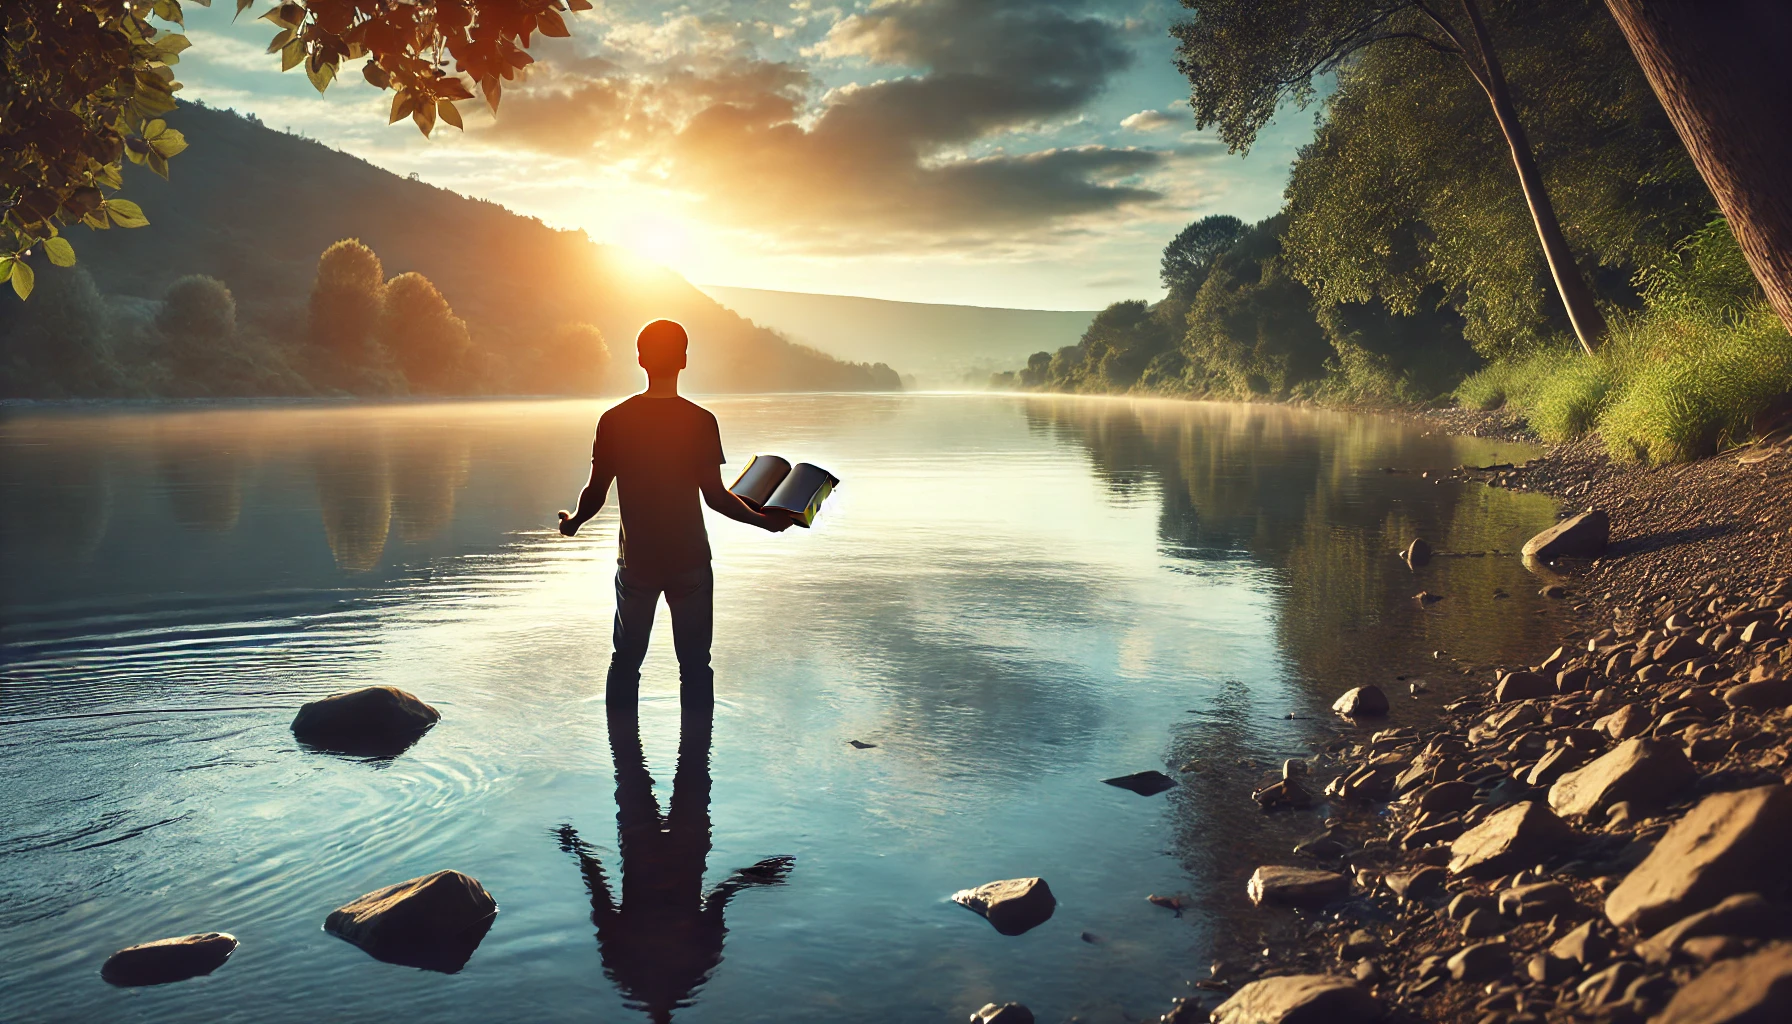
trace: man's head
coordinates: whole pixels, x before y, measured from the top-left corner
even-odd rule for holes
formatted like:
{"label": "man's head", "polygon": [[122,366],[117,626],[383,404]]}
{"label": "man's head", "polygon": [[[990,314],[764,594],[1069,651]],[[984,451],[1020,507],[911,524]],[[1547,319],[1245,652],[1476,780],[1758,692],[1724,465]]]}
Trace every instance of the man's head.
{"label": "man's head", "polygon": [[688,342],[688,336],[681,324],[671,320],[660,319],[651,322],[642,328],[637,339],[638,364],[651,375],[677,372],[685,368]]}

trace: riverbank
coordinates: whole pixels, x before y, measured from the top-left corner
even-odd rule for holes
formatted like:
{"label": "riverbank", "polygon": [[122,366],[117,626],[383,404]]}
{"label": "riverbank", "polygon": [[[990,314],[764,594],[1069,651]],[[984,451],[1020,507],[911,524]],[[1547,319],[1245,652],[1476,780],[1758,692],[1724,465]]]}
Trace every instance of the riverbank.
{"label": "riverbank", "polygon": [[[1613,464],[1594,440],[1560,445],[1520,467],[1455,467],[1450,477],[1552,495],[1568,514],[1592,507],[1610,515],[1612,537],[1603,557],[1539,566],[1539,583],[1571,604],[1562,647],[1538,663],[1469,672],[1466,689],[1433,715],[1375,714],[1371,698],[1320,754],[1285,768],[1287,805],[1311,800],[1315,810],[1270,811],[1308,817],[1313,834],[1277,863],[1261,865],[1237,899],[1258,901],[1265,943],[1238,938],[1197,994],[1161,1019],[1168,1023],[1203,1019],[1274,1020],[1280,1006],[1307,1005],[1335,1024],[1378,1017],[1483,1024],[1577,1021],[1695,1023],[1792,1018],[1792,945],[1774,941],[1792,930],[1786,875],[1777,865],[1792,844],[1792,684],[1783,667],[1792,616],[1792,452],[1771,441],[1695,463],[1653,468]],[[1523,426],[1496,414],[1449,410],[1422,414],[1449,432],[1508,437]]]}

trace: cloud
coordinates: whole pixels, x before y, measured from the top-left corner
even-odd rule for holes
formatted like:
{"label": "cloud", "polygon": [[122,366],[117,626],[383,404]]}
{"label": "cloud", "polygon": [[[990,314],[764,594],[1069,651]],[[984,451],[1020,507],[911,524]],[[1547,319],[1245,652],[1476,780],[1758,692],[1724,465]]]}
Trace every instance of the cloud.
{"label": "cloud", "polygon": [[887,248],[1060,228],[1067,222],[1161,199],[1143,179],[1169,157],[1154,149],[1102,146],[1031,148],[1024,135],[1080,112],[1134,59],[1118,23],[1027,0],[886,0],[839,20],[804,54],[811,62],[862,69],[861,80],[822,90],[810,66],[765,60],[729,24],[709,23],[690,15],[611,29],[598,55],[553,54],[521,87],[507,91],[497,124],[482,133],[486,140],[611,163],[634,161],[641,172],[690,197],[709,219],[760,231],[789,246],[824,249],[845,243]]}
{"label": "cloud", "polygon": [[1129,115],[1120,122],[1121,127],[1130,130],[1144,132],[1155,131],[1191,120],[1186,114],[1175,110],[1162,111],[1154,109],[1148,109]]}

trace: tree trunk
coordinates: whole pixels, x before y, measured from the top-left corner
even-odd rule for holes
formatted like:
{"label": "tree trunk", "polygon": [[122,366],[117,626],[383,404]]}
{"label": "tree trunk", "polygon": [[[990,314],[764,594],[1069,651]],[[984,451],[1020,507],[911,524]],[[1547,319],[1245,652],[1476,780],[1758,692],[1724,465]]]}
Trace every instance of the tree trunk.
{"label": "tree trunk", "polygon": [[1749,264],[1783,323],[1792,331],[1792,164],[1792,70],[1787,59],[1792,43],[1792,5],[1783,0],[1605,0],[1608,7],[1734,233]]}
{"label": "tree trunk", "polygon": [[1567,245],[1526,135],[1510,97],[1509,89],[1475,0],[1462,0],[1462,5],[1472,24],[1477,48],[1487,76],[1484,85],[1497,120],[1510,148],[1517,173],[1554,281],[1578,340],[1589,356],[1595,352],[1606,331],[1606,325],[1593,300],[1593,296]]}

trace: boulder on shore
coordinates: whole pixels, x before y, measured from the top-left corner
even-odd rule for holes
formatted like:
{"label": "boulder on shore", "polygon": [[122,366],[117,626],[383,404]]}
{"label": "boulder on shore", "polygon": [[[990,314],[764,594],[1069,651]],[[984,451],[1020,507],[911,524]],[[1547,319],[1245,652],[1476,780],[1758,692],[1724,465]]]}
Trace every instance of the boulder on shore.
{"label": "boulder on shore", "polygon": [[1711,936],[1724,936],[1753,938],[1771,935],[1780,924],[1775,908],[1758,893],[1740,893],[1727,898],[1711,908],[1688,916],[1636,944],[1635,951],[1647,962],[1654,964],[1667,964],[1687,940]]}
{"label": "boulder on shore", "polygon": [[1792,849],[1792,789],[1775,784],[1746,790],[1708,795],[1669,829],[1646,858],[1606,898],[1605,913],[1614,924],[1650,933],[1740,892],[1774,892],[1782,883],[1788,849]]}
{"label": "boulder on shore", "polygon": [[1383,1007],[1364,989],[1349,979],[1311,974],[1268,977],[1246,984],[1211,1013],[1211,1024],[1366,1024],[1382,1019]]}
{"label": "boulder on shore", "polygon": [[408,692],[389,686],[376,686],[337,694],[302,705],[290,728],[300,741],[325,749],[350,753],[377,755],[397,754],[407,748],[440,720],[437,710]]}
{"label": "boulder on shore", "polygon": [[1552,696],[1556,693],[1552,683],[1540,674],[1527,671],[1517,671],[1506,674],[1498,683],[1494,692],[1494,700],[1498,703],[1509,703]]}
{"label": "boulder on shore", "polygon": [[1616,803],[1627,802],[1635,808],[1659,808],[1675,802],[1691,791],[1698,779],[1697,771],[1677,743],[1642,737],[1627,740],[1582,768],[1563,774],[1551,787],[1548,794],[1549,805],[1559,814],[1572,817],[1601,813]]}
{"label": "boulder on shore", "polygon": [[444,870],[368,893],[330,913],[324,924],[324,930],[356,945],[378,960],[453,974],[464,966],[490,927],[499,907],[479,881],[458,871]]}
{"label": "boulder on shore", "polygon": [[1348,717],[1369,716],[1379,716],[1387,714],[1389,707],[1388,699],[1385,694],[1378,686],[1366,685],[1349,689],[1334,702],[1332,709],[1335,713]]}
{"label": "boulder on shore", "polygon": [[1490,877],[1513,872],[1544,862],[1573,840],[1572,830],[1549,809],[1536,802],[1520,802],[1496,812],[1452,842],[1449,870],[1452,875]]}
{"label": "boulder on shore", "polygon": [[1661,1013],[1652,1019],[1652,1024],[1748,1024],[1792,1020],[1792,942],[1775,942],[1750,955],[1717,963],[1679,990]]}
{"label": "boulder on shore", "polygon": [[986,918],[999,933],[1006,935],[1019,935],[1045,922],[1055,913],[1056,901],[1047,883],[1041,878],[1034,877],[996,881],[952,894],[952,900]]}
{"label": "boulder on shore", "polygon": [[1254,904],[1274,903],[1293,905],[1325,904],[1342,898],[1350,892],[1350,880],[1342,874],[1322,870],[1273,865],[1257,867],[1247,884],[1247,894]]}
{"label": "boulder on shore", "polygon": [[1603,554],[1609,542],[1610,523],[1608,515],[1603,510],[1590,510],[1560,522],[1536,535],[1526,542],[1522,550],[1523,556],[1541,561],[1564,557],[1593,558]]}
{"label": "boulder on shore", "polygon": [[228,933],[208,932],[158,940],[128,947],[112,954],[101,967],[101,976],[107,983],[123,987],[145,986],[175,982],[209,974],[224,963],[238,946],[236,938]]}

